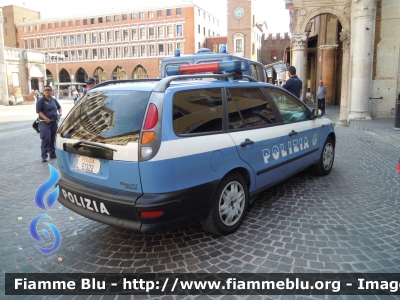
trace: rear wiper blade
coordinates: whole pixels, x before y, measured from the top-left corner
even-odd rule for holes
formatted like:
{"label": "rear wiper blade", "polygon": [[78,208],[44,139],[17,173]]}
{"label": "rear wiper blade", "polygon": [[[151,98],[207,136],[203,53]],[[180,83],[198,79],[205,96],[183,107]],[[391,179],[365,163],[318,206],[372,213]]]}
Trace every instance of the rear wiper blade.
{"label": "rear wiper blade", "polygon": [[88,145],[97,147],[106,149],[117,152],[117,150],[107,146],[96,144],[98,143],[94,143],[85,141],[78,141],[71,146],[76,149],[77,149],[81,147],[83,145]]}

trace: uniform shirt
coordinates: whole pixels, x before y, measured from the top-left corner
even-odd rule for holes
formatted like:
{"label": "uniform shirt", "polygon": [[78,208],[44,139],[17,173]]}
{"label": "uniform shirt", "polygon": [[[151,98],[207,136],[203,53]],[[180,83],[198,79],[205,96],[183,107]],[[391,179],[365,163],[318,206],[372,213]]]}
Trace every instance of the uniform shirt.
{"label": "uniform shirt", "polygon": [[300,98],[300,91],[302,88],[302,81],[295,75],[291,77],[290,77],[282,87],[290,92],[294,95]]}
{"label": "uniform shirt", "polygon": [[57,120],[58,116],[58,109],[61,108],[61,107],[57,100],[53,97],[49,100],[43,96],[43,97],[38,100],[36,104],[36,113],[40,113],[41,112],[48,118],[53,121]]}
{"label": "uniform shirt", "polygon": [[324,99],[327,92],[327,87],[323,85],[324,86],[319,86],[318,89],[317,95],[317,99]]}

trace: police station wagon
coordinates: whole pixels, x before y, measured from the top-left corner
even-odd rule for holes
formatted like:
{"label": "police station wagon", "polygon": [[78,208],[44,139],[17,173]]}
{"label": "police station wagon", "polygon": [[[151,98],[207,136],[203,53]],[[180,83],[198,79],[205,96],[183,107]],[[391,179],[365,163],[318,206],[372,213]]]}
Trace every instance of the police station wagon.
{"label": "police station wagon", "polygon": [[[60,192],[58,200],[65,206],[83,216],[104,223],[147,233],[170,229],[198,222],[202,223],[205,230],[223,235],[232,233],[240,226],[248,205],[264,190],[309,167],[318,175],[326,175],[331,171],[334,160],[335,135],[332,123],[322,116],[322,112],[316,109],[312,111],[301,101],[280,87],[257,81],[240,73],[250,67],[247,62],[232,61],[209,64],[210,71],[218,74],[178,75],[196,72],[197,66],[170,66],[167,73],[174,75],[161,79],[112,81],[101,84],[91,91],[72,109],[59,129],[57,135],[56,150],[61,178],[59,182]],[[202,72],[207,71],[207,65],[202,65]]]}

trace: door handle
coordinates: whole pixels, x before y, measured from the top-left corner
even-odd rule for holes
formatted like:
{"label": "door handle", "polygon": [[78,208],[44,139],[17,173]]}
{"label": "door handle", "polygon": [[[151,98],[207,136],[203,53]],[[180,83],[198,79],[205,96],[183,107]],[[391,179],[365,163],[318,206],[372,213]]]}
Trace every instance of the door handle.
{"label": "door handle", "polygon": [[246,147],[246,146],[254,144],[254,141],[253,141],[249,139],[245,139],[245,142],[243,142],[239,145],[242,147]]}
{"label": "door handle", "polygon": [[298,134],[297,133],[297,132],[293,130],[289,133],[289,135],[290,137]]}

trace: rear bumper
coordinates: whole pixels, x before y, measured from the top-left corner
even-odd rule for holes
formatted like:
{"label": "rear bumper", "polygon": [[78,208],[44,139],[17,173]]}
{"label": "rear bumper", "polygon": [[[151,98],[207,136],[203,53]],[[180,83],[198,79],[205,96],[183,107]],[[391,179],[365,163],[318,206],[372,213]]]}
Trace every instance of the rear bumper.
{"label": "rear bumper", "polygon": [[[207,217],[211,205],[212,197],[219,182],[212,182],[187,189],[159,194],[152,194],[129,192],[107,188],[81,181],[61,173],[61,177],[59,181],[60,192],[58,200],[63,205],[73,211],[81,215],[93,220],[118,227],[126,228],[144,233],[151,233],[159,231],[163,231],[197,222]],[[163,215],[156,218],[143,218],[139,215],[141,211],[164,211]]]}

